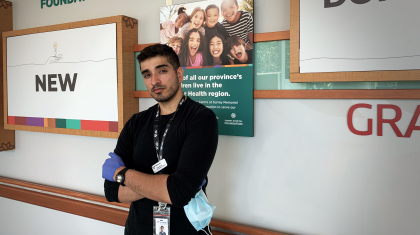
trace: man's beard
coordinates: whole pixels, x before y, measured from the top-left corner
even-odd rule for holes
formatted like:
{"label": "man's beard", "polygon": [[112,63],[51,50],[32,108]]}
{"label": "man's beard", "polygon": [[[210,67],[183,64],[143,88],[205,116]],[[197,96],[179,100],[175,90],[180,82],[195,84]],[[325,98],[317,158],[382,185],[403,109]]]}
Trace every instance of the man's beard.
{"label": "man's beard", "polygon": [[[152,92],[150,92],[151,96],[158,102],[166,102],[172,100],[178,91],[180,86],[178,82],[176,81],[175,83],[168,87],[161,85],[157,85],[152,88]],[[168,93],[165,97],[161,94],[157,94],[153,92],[154,89],[158,89],[156,88],[162,88],[167,89]]]}

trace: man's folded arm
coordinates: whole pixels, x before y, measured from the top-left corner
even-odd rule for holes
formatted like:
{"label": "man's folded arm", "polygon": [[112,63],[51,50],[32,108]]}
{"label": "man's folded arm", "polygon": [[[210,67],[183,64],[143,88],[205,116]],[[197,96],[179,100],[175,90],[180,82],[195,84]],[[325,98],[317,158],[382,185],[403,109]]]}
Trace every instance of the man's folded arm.
{"label": "man's folded arm", "polygon": [[176,207],[182,207],[188,204],[191,199],[195,196],[207,175],[215,156],[218,143],[218,125],[216,116],[211,110],[207,109],[198,114],[196,118],[193,119],[188,127],[188,134],[185,140],[184,144],[178,164],[176,172],[168,177],[167,183],[167,187],[172,204]]}
{"label": "man's folded arm", "polygon": [[120,202],[124,202],[129,203],[145,198],[143,196],[135,192],[128,187],[119,185],[118,196],[118,198]]}
{"label": "man's folded arm", "polygon": [[[120,190],[123,188],[127,188],[131,190],[123,193],[128,193],[126,197],[137,197],[130,193],[132,192],[140,196],[138,200],[142,198],[147,198],[151,200],[168,203],[168,204],[172,204],[167,190],[166,183],[168,176],[164,174],[152,175],[133,170],[128,170],[125,174],[125,182],[124,180],[125,187],[120,186]],[[124,168],[122,166],[115,171],[118,172]],[[114,178],[115,178],[115,173]]]}

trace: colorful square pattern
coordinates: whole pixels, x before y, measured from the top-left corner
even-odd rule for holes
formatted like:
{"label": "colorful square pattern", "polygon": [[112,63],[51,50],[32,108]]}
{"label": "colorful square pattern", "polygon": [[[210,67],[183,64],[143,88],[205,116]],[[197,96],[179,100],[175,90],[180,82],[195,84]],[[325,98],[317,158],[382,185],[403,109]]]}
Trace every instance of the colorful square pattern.
{"label": "colorful square pattern", "polygon": [[253,64],[236,64],[234,65],[221,65],[209,66],[205,66],[189,67],[183,67],[183,69],[189,69],[206,68],[212,68],[229,67],[242,67],[251,66],[252,68]]}
{"label": "colorful square pattern", "polygon": [[111,132],[118,132],[118,122],[106,121],[81,120],[69,119],[40,118],[30,117],[26,117],[8,116],[8,124],[15,125],[21,125],[42,127],[63,128],[69,129],[84,130],[102,131]]}

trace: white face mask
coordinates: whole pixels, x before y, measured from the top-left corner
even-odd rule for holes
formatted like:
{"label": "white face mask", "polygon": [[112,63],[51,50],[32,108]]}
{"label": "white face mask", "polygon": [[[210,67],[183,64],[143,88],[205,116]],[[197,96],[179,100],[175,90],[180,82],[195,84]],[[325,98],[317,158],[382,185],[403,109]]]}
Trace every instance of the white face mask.
{"label": "white face mask", "polygon": [[210,221],[214,211],[216,207],[212,205],[209,203],[207,198],[202,189],[200,189],[200,190],[190,202],[185,206],[184,205],[184,210],[188,219],[195,229],[198,231],[204,228],[210,224]]}

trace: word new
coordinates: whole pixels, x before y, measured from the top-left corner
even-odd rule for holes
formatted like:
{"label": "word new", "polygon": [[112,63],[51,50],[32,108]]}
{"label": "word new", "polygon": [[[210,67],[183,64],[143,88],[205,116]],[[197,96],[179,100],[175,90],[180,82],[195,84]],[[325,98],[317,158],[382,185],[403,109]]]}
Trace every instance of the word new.
{"label": "word new", "polygon": [[[43,9],[43,6],[52,7],[53,5],[56,6],[66,4],[76,3],[78,1],[76,0],[41,0],[41,9]],[[79,2],[86,1],[84,0],[79,0]]]}
{"label": "word new", "polygon": [[[346,1],[344,0],[340,0],[332,2],[332,0],[324,0],[324,8],[325,8],[337,7],[341,5]],[[358,4],[364,4],[369,2],[372,0],[351,0],[353,3]],[[382,1],[386,1],[384,0],[379,0],[380,2]]]}
{"label": "word new", "polygon": [[[414,130],[420,130],[420,126],[416,126],[416,123],[419,118],[420,114],[420,104],[417,108],[408,128],[404,136],[403,135],[395,123],[401,119],[402,115],[401,109],[395,105],[388,105],[378,104],[377,109],[377,136],[383,136],[383,124],[386,123],[390,125],[398,137],[403,137],[410,138]],[[347,118],[347,122],[349,130],[353,133],[357,135],[365,136],[372,135],[372,119],[368,119],[368,129],[365,131],[356,130],[353,124],[353,114],[356,109],[360,108],[364,108],[371,109],[373,105],[367,104],[356,104],[351,107],[348,112]],[[395,118],[391,119],[383,119],[383,109],[393,109],[396,113]]]}
{"label": "word new", "polygon": [[[56,81],[52,79],[54,79],[58,77],[60,85],[62,91],[66,91],[68,85],[70,91],[74,91],[75,89],[76,82],[77,78],[77,73],[74,73],[73,78],[71,81],[70,74],[66,74],[64,81],[61,74],[54,74],[42,75],[42,81],[41,78],[37,75],[35,76],[36,84],[36,92],[40,92],[39,91],[40,86],[41,88],[45,93],[47,90],[47,84],[48,86],[48,91],[51,92],[56,92],[57,90],[56,85]],[[46,80],[46,77],[48,77],[48,80]]]}

